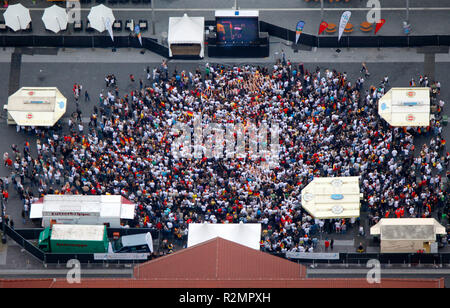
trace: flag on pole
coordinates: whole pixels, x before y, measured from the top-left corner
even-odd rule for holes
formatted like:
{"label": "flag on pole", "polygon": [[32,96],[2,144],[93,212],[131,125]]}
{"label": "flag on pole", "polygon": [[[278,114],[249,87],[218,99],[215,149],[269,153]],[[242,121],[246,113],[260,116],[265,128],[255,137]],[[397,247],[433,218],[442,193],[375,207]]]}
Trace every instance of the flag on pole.
{"label": "flag on pole", "polygon": [[305,23],[304,21],[300,21],[297,23],[296,30],[296,38],[295,43],[297,44],[304,27]]}
{"label": "flag on pole", "polygon": [[320,24],[319,31],[319,33],[317,34],[321,35],[325,30],[328,26],[328,23],[324,21]]}
{"label": "flag on pole", "polygon": [[339,42],[345,29],[348,22],[351,16],[351,12],[349,11],[345,11],[342,15],[341,17],[339,29],[339,33],[338,42]]}
{"label": "flag on pole", "polygon": [[135,32],[138,38],[141,45],[142,47],[142,41],[140,29],[139,25],[136,25],[134,31],[135,29]]}
{"label": "flag on pole", "polygon": [[106,18],[105,22],[105,26],[112,40],[113,41],[114,41],[113,32],[111,21],[109,18]]}
{"label": "flag on pole", "polygon": [[379,20],[376,24],[375,33],[376,35],[377,33],[385,23],[387,21],[384,19]]}

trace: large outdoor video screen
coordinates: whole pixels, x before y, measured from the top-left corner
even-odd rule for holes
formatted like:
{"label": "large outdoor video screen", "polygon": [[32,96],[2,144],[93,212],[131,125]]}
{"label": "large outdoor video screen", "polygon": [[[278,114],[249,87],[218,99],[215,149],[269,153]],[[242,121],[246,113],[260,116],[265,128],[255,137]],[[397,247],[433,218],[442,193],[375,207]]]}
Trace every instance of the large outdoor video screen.
{"label": "large outdoor video screen", "polygon": [[216,17],[217,41],[218,43],[226,45],[234,46],[238,45],[245,46],[257,41],[258,37],[259,28],[258,27],[258,17]]}

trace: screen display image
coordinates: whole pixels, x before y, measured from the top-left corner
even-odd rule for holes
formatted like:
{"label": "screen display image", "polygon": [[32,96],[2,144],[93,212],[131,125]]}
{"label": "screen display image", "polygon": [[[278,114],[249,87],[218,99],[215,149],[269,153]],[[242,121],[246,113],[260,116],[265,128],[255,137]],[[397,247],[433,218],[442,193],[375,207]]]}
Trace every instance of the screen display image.
{"label": "screen display image", "polygon": [[253,42],[256,42],[258,37],[258,17],[217,17],[216,20],[217,38],[219,43],[227,45],[248,45]]}

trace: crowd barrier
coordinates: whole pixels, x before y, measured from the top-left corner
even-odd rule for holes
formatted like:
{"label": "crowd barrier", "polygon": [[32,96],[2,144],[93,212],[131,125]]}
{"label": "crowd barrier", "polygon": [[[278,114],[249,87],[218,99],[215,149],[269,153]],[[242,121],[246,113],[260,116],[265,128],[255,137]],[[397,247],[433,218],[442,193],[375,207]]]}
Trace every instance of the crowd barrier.
{"label": "crowd barrier", "polygon": [[[331,48],[343,48],[368,47],[372,48],[395,47],[412,47],[435,46],[450,46],[450,35],[397,36],[366,36],[344,35],[338,43],[338,36],[316,36],[302,33],[298,43],[312,47]],[[278,26],[262,21],[260,21],[260,32],[269,32],[269,35],[283,39],[288,41],[295,42],[295,31]]]}
{"label": "crowd barrier", "polygon": [[[168,47],[161,45],[155,39],[142,37],[142,46],[137,37],[129,36],[114,36],[114,43],[109,36],[66,35],[62,36],[48,35],[0,35],[0,47],[46,47],[69,48],[139,48],[146,49],[167,58],[169,57],[169,52]],[[302,33],[298,43],[304,45],[312,47],[329,48],[357,48],[409,47],[440,46],[450,46],[450,35],[406,36],[364,36],[344,35],[338,43],[337,36],[318,36]],[[277,37],[288,41],[295,42],[295,31],[278,26],[262,21],[260,21],[260,32],[266,32],[271,36]],[[244,55],[247,53],[253,54],[256,50],[247,50],[244,48],[240,53]],[[215,49],[215,45],[211,56],[223,56]],[[215,21],[205,21],[206,27],[215,25]],[[262,56],[267,56],[265,50]]]}
{"label": "crowd barrier", "polygon": [[[44,261],[45,255],[45,253],[41,250],[35,246],[19,234],[18,232],[11,228],[7,225],[4,226],[5,230],[5,234],[13,240],[31,254],[37,258],[42,261]],[[1,228],[3,228],[2,224],[0,224]]]}
{"label": "crowd barrier", "polygon": [[151,38],[142,38],[142,46],[137,37],[129,36],[115,36],[113,42],[109,36],[86,36],[68,35],[64,36],[44,35],[23,35],[19,36],[15,35],[0,35],[0,47],[46,47],[69,48],[131,48],[141,48],[149,50],[164,57],[169,57],[169,48],[158,44],[156,40]]}
{"label": "crowd barrier", "polygon": [[[332,260],[322,259],[289,259],[301,263],[314,263],[343,264],[365,264],[372,259],[380,261],[381,264],[403,264],[414,265],[423,264],[446,265],[450,264],[450,253],[439,253],[435,254],[419,253],[339,253],[339,259]],[[95,259],[93,254],[49,253],[45,253],[26,239],[36,239],[42,229],[19,229],[15,230],[6,225],[5,230],[5,234],[31,254],[40,260],[45,263],[65,263],[71,259],[76,259],[83,263],[137,263],[144,262],[147,260],[103,260]],[[151,229],[139,228],[108,228],[108,236],[114,232],[121,232],[121,235],[128,235],[146,232],[151,232],[153,239],[158,239],[159,232]],[[273,255],[287,259],[284,254],[272,253]],[[2,227],[0,222],[0,228]]]}
{"label": "crowd barrier", "polygon": [[[311,259],[304,258],[300,259],[289,259],[301,263],[314,263],[337,264],[360,264],[365,265],[370,260],[377,260],[382,264],[412,265],[425,264],[430,264],[439,265],[450,264],[450,253],[439,253],[435,254],[427,253],[339,253],[339,259],[332,260],[326,259],[317,259],[312,257]],[[280,257],[287,259],[283,254],[274,254]]]}

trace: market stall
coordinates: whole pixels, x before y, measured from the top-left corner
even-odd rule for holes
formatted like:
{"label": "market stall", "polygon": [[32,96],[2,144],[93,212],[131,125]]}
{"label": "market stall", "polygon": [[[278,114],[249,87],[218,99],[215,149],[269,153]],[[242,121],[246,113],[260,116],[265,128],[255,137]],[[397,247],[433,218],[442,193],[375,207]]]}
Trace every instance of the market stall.
{"label": "market stall", "polygon": [[392,88],[378,101],[378,114],[393,127],[424,127],[429,126],[430,120],[430,88]]}
{"label": "market stall", "polygon": [[118,228],[129,220],[133,220],[135,215],[135,204],[120,195],[46,195],[31,205],[30,215],[30,219],[42,219],[42,227],[48,227],[54,223],[95,225],[104,224],[110,227]]}
{"label": "market stall", "polygon": [[302,207],[315,218],[321,219],[346,218],[359,217],[360,213],[360,201],[363,195],[360,191],[359,177],[327,177],[325,178],[316,178],[305,187],[301,193],[301,199]]}
{"label": "market stall", "polygon": [[7,123],[11,125],[30,126],[42,126],[51,127],[65,114],[67,105],[67,100],[56,87],[41,87],[37,88],[23,87],[8,98],[8,104],[3,106],[8,115]]}
{"label": "market stall", "polygon": [[379,222],[370,229],[370,234],[376,236],[380,236],[380,253],[414,253],[421,251],[429,253],[432,252],[437,252],[436,234],[446,234],[445,227],[440,224],[433,218],[382,218]]}
{"label": "market stall", "polygon": [[169,17],[169,24],[168,38],[169,50],[169,57],[178,56],[197,56],[203,58],[204,56],[204,17],[190,17],[185,13],[183,17]]}

